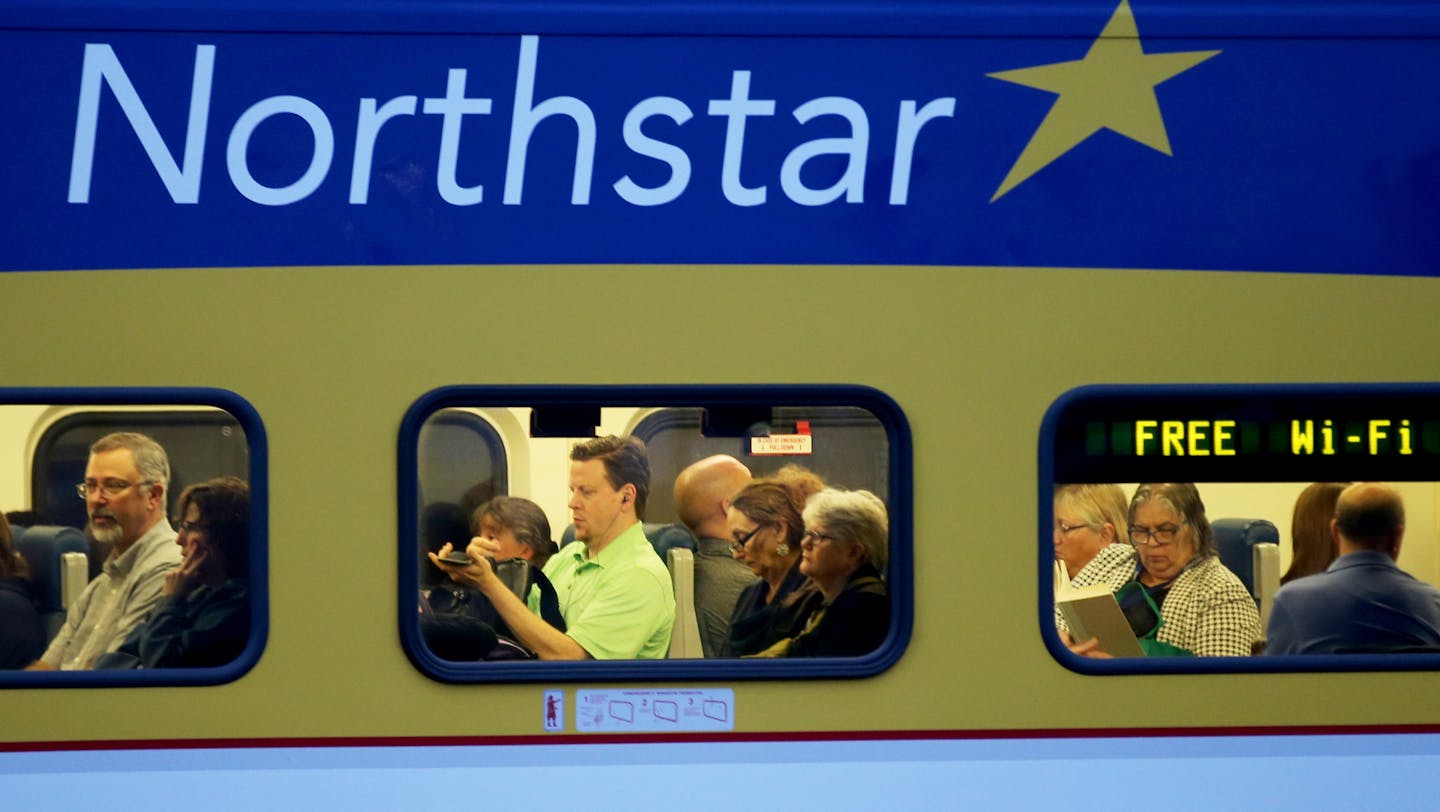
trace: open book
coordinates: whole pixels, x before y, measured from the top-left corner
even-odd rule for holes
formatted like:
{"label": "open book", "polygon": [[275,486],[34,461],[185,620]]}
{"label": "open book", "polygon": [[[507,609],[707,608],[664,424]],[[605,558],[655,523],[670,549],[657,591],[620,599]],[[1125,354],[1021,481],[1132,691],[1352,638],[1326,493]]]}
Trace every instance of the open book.
{"label": "open book", "polygon": [[1099,649],[1113,657],[1141,657],[1145,654],[1113,594],[1113,587],[1104,583],[1082,587],[1072,587],[1063,561],[1056,560],[1055,565],[1055,597],[1056,605],[1076,642],[1083,642],[1096,637],[1100,638]]}

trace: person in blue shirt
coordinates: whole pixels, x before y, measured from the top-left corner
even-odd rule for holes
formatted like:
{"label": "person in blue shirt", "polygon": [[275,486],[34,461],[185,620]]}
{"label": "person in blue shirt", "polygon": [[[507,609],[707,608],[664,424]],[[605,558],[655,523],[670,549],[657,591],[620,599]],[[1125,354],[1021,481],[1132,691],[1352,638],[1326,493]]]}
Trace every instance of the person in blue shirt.
{"label": "person in blue shirt", "polygon": [[1340,555],[1324,572],[1295,580],[1277,591],[1267,632],[1266,655],[1440,651],[1440,590],[1405,573],[1396,564],[1406,524],[1402,499],[1396,490],[1379,483],[1358,483],[1345,489],[1339,496],[1330,526]]}

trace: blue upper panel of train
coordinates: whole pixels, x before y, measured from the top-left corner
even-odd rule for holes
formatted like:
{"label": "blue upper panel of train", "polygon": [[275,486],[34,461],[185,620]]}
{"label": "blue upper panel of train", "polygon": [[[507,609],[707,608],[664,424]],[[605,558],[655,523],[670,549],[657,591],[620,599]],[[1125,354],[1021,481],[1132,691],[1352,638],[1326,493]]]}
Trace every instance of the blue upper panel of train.
{"label": "blue upper panel of train", "polygon": [[1440,71],[1440,9],[1429,3],[1052,2],[1004,4],[829,2],[727,4],[307,3],[212,4],[88,2],[0,4],[0,85],[10,109],[0,148],[11,157],[1,195],[4,270],[464,263],[760,263],[1032,266],[1436,275],[1440,264],[1440,113],[1433,84]]}

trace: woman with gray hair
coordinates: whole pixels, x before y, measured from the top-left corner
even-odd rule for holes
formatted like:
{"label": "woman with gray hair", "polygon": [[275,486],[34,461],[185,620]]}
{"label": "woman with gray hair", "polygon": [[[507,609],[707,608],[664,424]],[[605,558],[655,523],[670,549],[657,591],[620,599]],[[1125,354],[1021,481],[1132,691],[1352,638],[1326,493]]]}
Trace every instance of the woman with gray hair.
{"label": "woman with gray hair", "polygon": [[[1139,485],[1129,505],[1129,535],[1138,563],[1133,580],[1118,589],[1116,596],[1147,655],[1248,656],[1262,636],[1256,603],[1237,577],[1219,561],[1212,530],[1197,488],[1192,483],[1147,483]],[[1087,641],[1073,648],[1077,653],[1094,655],[1094,644]]]}
{"label": "woman with gray hair", "polygon": [[819,589],[824,601],[809,617],[802,630],[792,638],[784,639],[755,656],[784,657],[829,657],[862,656],[876,650],[890,631],[890,601],[882,573],[888,562],[888,514],[882,501],[870,491],[845,491],[827,488],[811,498],[805,506],[800,571]]}

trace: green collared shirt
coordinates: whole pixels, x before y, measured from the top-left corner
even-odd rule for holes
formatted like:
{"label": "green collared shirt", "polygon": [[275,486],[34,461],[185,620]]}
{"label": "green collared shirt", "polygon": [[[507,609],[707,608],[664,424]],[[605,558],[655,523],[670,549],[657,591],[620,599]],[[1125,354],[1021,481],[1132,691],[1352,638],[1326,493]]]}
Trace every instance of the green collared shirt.
{"label": "green collared shirt", "polygon": [[[567,545],[548,561],[543,572],[555,587],[568,635],[596,659],[660,659],[667,653],[675,614],[675,603],[669,573],[637,522],[607,545],[594,559],[588,558],[585,542],[577,541]],[[527,604],[538,614],[538,598],[533,592]]]}

